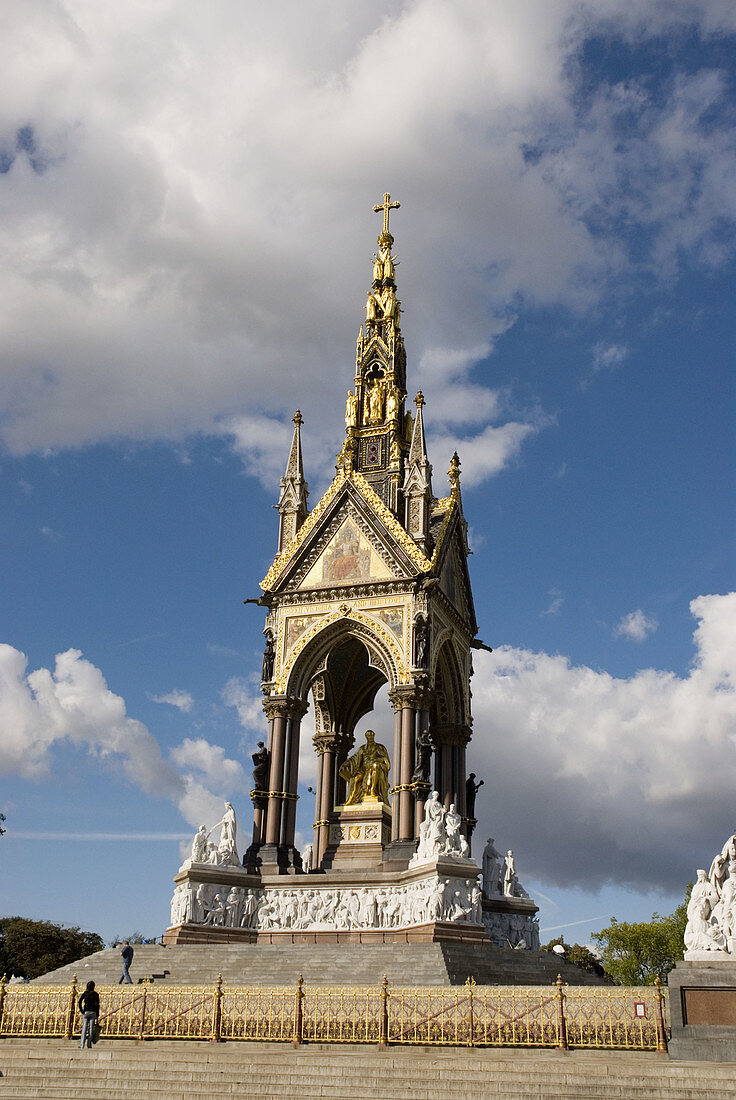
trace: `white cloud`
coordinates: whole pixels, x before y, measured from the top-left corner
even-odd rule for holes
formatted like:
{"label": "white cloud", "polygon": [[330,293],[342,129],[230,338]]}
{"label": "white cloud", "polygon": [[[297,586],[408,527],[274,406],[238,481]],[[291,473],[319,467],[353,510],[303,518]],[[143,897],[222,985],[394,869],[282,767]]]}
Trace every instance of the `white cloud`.
{"label": "white cloud", "polygon": [[176,689],[168,693],[157,696],[150,696],[154,702],[168,704],[176,708],[185,713],[191,712],[194,704],[194,700],[190,693],[184,690]]}
{"label": "white cloud", "polygon": [[487,779],[478,801],[479,834],[498,837],[516,851],[520,876],[564,886],[598,887],[607,881],[679,892],[733,829],[733,769],[730,765],[736,750],[736,594],[700,596],[689,605],[699,625],[693,634],[697,652],[688,676],[646,668],[625,680],[591,668],[572,666],[567,658],[508,647],[477,655],[474,685],[474,735],[469,751],[469,766]]}
{"label": "white cloud", "polygon": [[74,649],[57,655],[54,670],[42,668],[28,673],[26,656],[11,646],[0,645],[0,773],[38,781],[46,780],[53,774],[54,748],[65,741],[87,751],[92,760],[117,775],[120,770],[133,785],[148,794],[170,798],[190,825],[213,824],[221,816],[222,802],[231,792],[248,790],[248,778],[240,762],[227,758],[223,749],[202,739],[186,739],[171,752],[170,762],[163,758],[157,741],[144,724],[127,715],[124,700],[109,689],[101,672]]}
{"label": "white cloud", "polygon": [[547,608],[540,614],[544,616],[549,615],[555,615],[559,613],[564,603],[565,599],[560,590],[553,586],[548,591],[549,603]]}
{"label": "white cloud", "polygon": [[199,773],[201,777],[207,780],[208,784],[224,791],[229,791],[239,788],[245,789],[246,776],[242,766],[238,761],[227,758],[222,747],[211,744],[202,738],[194,739],[186,738],[180,745],[171,750],[170,757],[182,771]]}
{"label": "white cloud", "polygon": [[600,342],[593,347],[593,370],[597,372],[604,369],[613,370],[624,361],[628,354],[628,349],[626,345],[614,344],[604,344]]}
{"label": "white cloud", "polygon": [[81,652],[73,649],[57,655],[54,671],[42,668],[26,674],[27,662],[24,654],[5,644],[0,646],[0,713],[3,735],[0,745],[0,770],[26,778],[44,778],[50,774],[52,760],[51,749],[55,742],[69,741],[107,764],[119,764],[130,781],[147,793],[157,793],[176,798],[182,788],[181,776],[163,760],[156,740],[142,723],[128,716],[123,698],[110,691],[100,670],[83,658]]}
{"label": "white cloud", "polygon": [[580,388],[584,391],[588,389],[591,384],[593,377],[603,371],[614,371],[625,361],[629,353],[628,345],[621,344],[597,342],[592,349],[592,363],[589,375],[581,379]]}
{"label": "white cloud", "polygon": [[[510,422],[498,427],[490,425],[474,437],[465,438],[455,435],[438,435],[430,433],[430,452],[434,456],[436,473],[442,472],[445,461],[449,467],[451,455],[457,449],[461,462],[461,485],[473,487],[481,483],[487,478],[496,474],[518,454],[524,440],[537,431],[537,427],[529,423]],[[443,493],[441,474],[433,479],[436,491]]]}
{"label": "white cloud", "polygon": [[624,615],[615,628],[614,632],[615,636],[621,636],[637,642],[643,642],[648,636],[656,631],[658,627],[658,620],[652,616],[647,616],[640,608]]}
{"label": "white cloud", "polygon": [[241,725],[247,730],[259,733],[263,732],[265,724],[265,718],[263,708],[263,697],[260,691],[260,682],[254,674],[247,678],[239,677],[232,677],[226,683],[222,691],[222,697],[225,704],[236,708]]}
{"label": "white cloud", "polygon": [[[293,401],[301,407],[329,461],[340,442],[340,400],[351,381],[345,357],[360,317],[376,221],[369,208],[384,189],[387,162],[402,208],[395,223],[411,380],[444,356],[433,384],[438,416],[478,425],[477,450],[489,449],[482,425],[495,416],[496,395],[462,366],[507,326],[518,302],[587,307],[617,279],[640,269],[671,278],[682,258],[713,267],[728,255],[736,206],[732,178],[736,159],[730,123],[719,110],[728,96],[726,78],[713,70],[682,72],[657,100],[646,79],[613,85],[600,76],[581,98],[580,60],[586,38],[597,33],[640,45],[687,28],[706,36],[734,29],[729,6],[698,0],[679,8],[637,0],[563,0],[511,5],[500,0],[391,0],[365,7],[288,2],[256,11],[230,0],[206,8],[190,0],[128,6],[113,18],[105,5],[8,0],[0,49],[0,157],[5,162],[0,291],[8,320],[0,338],[5,444],[16,453],[122,438],[183,440],[188,433],[230,431],[249,468],[281,473]],[[365,133],[381,130],[382,157],[365,164]],[[476,463],[478,479],[496,470],[499,454]],[[375,90],[389,86],[390,107],[382,114]],[[497,425],[517,437],[524,424]]]}

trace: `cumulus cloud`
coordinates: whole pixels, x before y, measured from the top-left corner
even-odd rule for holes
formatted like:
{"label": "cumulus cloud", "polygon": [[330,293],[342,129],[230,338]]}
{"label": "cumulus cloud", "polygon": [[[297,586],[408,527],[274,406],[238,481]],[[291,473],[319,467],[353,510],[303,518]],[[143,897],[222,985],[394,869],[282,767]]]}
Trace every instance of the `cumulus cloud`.
{"label": "cumulus cloud", "polygon": [[168,693],[157,696],[151,696],[153,701],[170,705],[185,713],[191,712],[194,704],[194,700],[190,693],[184,690],[176,689]]}
{"label": "cumulus cloud", "polygon": [[163,758],[158,742],[145,725],[127,714],[124,700],[109,689],[101,671],[74,649],[57,655],[53,671],[44,667],[28,673],[26,656],[8,644],[0,645],[0,722],[3,732],[0,742],[0,773],[43,782],[52,775],[55,746],[67,742],[88,753],[93,762],[122,773],[144,793],[169,798],[193,827],[203,822],[211,825],[219,818],[223,801],[231,792],[247,790],[247,778],[241,764],[227,757],[223,748],[201,739],[186,739],[172,750],[169,761]]}
{"label": "cumulus cloud", "polygon": [[187,738],[170,752],[171,758],[182,771],[198,773],[212,785],[218,786],[225,790],[231,790],[244,787],[245,775],[242,765],[237,761],[227,758],[222,747],[211,744],[202,738],[194,739]]}
{"label": "cumulus cloud", "polygon": [[658,627],[658,620],[652,616],[647,616],[640,608],[624,615],[613,631],[615,635],[624,637],[637,642],[643,642],[648,636],[656,631]]}
{"label": "cumulus cloud", "polygon": [[26,656],[12,647],[4,644],[0,646],[0,711],[3,733],[0,749],[0,770],[31,779],[42,779],[50,774],[52,759],[51,749],[55,742],[67,741],[106,763],[121,766],[128,779],[145,792],[162,794],[176,798],[182,791],[182,778],[162,757],[158,744],[144,724],[127,715],[124,700],[109,689],[100,670],[83,658],[80,651],[72,649],[57,655],[54,670],[42,668],[28,673]]}
{"label": "cumulus cloud", "polygon": [[257,732],[262,732],[264,724],[263,697],[260,691],[260,681],[254,674],[247,678],[239,677],[231,677],[226,683],[222,691],[222,697],[225,704],[236,708],[239,720],[244,729]]}
{"label": "cumulus cloud", "polygon": [[647,668],[624,680],[603,671],[573,666],[566,657],[508,647],[477,655],[474,688],[474,736],[470,748],[470,764],[487,782],[478,803],[479,835],[493,835],[516,850],[520,873],[543,883],[594,888],[611,881],[641,889],[656,888],[678,893],[733,830],[733,762],[736,742],[736,594],[700,596],[689,604],[698,625],[694,633],[695,657],[687,676]]}
{"label": "cumulus cloud", "polygon": [[[282,470],[281,446],[295,400],[331,452],[339,442],[339,413],[333,398],[350,384],[350,352],[361,309],[376,221],[369,208],[390,184],[402,204],[395,227],[407,346],[447,414],[479,428],[470,444],[476,478],[490,476],[530,433],[525,422],[483,426],[496,415],[496,395],[462,366],[510,325],[518,302],[586,308],[618,278],[640,271],[671,278],[682,259],[714,267],[732,250],[734,141],[726,109],[729,84],[717,69],[676,70],[659,96],[647,71],[625,83],[584,68],[585,43],[594,35],[636,46],[670,34],[673,57],[683,28],[706,36],[734,32],[733,10],[707,0],[677,6],[634,0],[560,0],[512,5],[496,0],[391,0],[348,7],[335,19],[334,5],[288,2],[258,11],[230,0],[203,8],[192,0],[130,6],[113,18],[105,5],[8,0],[0,48],[0,177],[4,194],[0,287],[7,320],[0,337],[4,445],[17,454],[119,438],[183,440],[190,432],[227,432],[250,469]],[[366,163],[364,135],[381,130],[381,157]],[[377,107],[376,89],[391,84],[389,118]]]}

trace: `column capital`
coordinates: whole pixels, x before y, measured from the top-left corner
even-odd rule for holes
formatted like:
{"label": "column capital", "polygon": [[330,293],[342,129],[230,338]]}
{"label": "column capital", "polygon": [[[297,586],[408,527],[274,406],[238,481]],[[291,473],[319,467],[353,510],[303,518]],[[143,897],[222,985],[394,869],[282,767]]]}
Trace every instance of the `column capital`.
{"label": "column capital", "polygon": [[389,700],[395,712],[405,708],[412,708],[416,710],[424,710],[429,709],[434,695],[433,691],[420,684],[411,684],[398,687],[389,692]]}
{"label": "column capital", "polygon": [[307,703],[300,699],[295,697],[270,695],[263,703],[263,708],[269,721],[278,717],[289,718],[301,718],[307,712]]}
{"label": "column capital", "polygon": [[317,753],[322,754],[328,752],[336,752],[345,747],[351,748],[355,738],[347,738],[344,734],[334,731],[327,733],[315,733],[312,740]]}
{"label": "column capital", "polygon": [[433,726],[431,730],[432,739],[435,746],[443,745],[463,747],[467,745],[472,737],[472,731],[469,725],[449,725],[439,724]]}

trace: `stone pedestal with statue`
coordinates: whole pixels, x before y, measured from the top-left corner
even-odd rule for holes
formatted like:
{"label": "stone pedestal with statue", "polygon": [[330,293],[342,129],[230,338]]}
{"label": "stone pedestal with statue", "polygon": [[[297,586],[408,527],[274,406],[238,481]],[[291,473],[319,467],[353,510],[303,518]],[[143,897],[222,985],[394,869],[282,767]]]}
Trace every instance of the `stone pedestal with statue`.
{"label": "stone pedestal with statue", "polygon": [[712,1061],[736,1061],[736,833],[727,839],[720,851],[715,854],[708,870],[700,868],[687,905],[687,923],[684,936],[684,962],[678,962],[668,977],[672,1033],[669,1048],[671,1057]]}

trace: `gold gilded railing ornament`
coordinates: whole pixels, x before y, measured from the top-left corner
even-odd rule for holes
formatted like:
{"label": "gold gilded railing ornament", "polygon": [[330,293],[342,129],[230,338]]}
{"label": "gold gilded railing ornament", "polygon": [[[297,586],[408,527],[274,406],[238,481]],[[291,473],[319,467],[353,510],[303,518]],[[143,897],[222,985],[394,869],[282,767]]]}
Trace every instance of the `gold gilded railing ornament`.
{"label": "gold gilded railing ornament", "polygon": [[215,990],[213,1012],[212,1033],[210,1037],[210,1042],[221,1042],[222,1011],[222,1001],[223,997],[222,984],[222,976],[221,972],[218,976]]}
{"label": "gold gilded railing ornament", "polygon": [[294,1007],[294,1027],[292,1041],[292,1045],[301,1045],[303,1041],[303,1003],[305,994],[303,988],[304,981],[302,973],[298,979]]}
{"label": "gold gilded railing ornament", "polygon": [[668,1053],[667,1033],[664,1018],[664,998],[660,977],[656,975],[654,983],[655,987],[656,1007],[657,1041],[657,1051],[664,1054]]}
{"label": "gold gilded railing ornament", "polygon": [[77,998],[78,978],[74,973],[70,989],[66,1031],[65,1035],[66,1039],[71,1039],[73,1034]]}
{"label": "gold gilded railing ornament", "polygon": [[[100,1023],[107,1039],[161,1039],[303,1041],[454,1045],[497,1046],[666,1051],[668,1028],[668,992],[659,985],[635,988],[564,986],[560,977],[550,986],[527,987],[477,986],[471,977],[463,987],[389,988],[386,976],[379,986],[338,988],[317,986],[305,991],[301,976],[296,987],[224,987],[220,976],[216,985],[179,987],[148,985],[132,987],[97,987],[101,997]],[[3,1036],[70,1037],[71,992],[76,1013],[77,982],[70,986],[5,986],[0,1023]],[[72,1031],[76,1030],[76,1016],[71,1016]],[[644,1018],[636,1011],[644,1002]]]}
{"label": "gold gilded railing ornament", "polygon": [[568,1050],[567,1031],[567,1027],[565,1015],[565,995],[562,977],[559,973],[556,980],[557,995],[558,1037],[557,1048],[563,1050]]}

